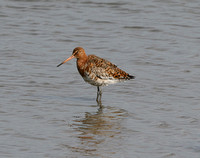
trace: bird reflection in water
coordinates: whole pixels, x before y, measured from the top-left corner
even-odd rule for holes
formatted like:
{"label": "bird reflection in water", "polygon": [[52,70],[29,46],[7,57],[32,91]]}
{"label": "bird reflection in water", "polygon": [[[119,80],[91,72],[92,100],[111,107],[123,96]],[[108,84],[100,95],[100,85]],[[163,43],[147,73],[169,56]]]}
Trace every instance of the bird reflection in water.
{"label": "bird reflection in water", "polygon": [[111,107],[106,107],[104,108],[99,108],[97,112],[93,113],[87,112],[85,113],[85,117],[82,119],[77,119],[73,121],[76,122],[72,125],[76,131],[81,133],[77,135],[77,137],[80,141],[80,143],[78,147],[71,147],[72,151],[74,152],[78,152],[85,155],[96,156],[100,156],[107,151],[108,152],[115,152],[109,150],[110,148],[117,145],[116,142],[120,143],[122,138],[120,137],[120,133],[121,133],[123,129],[121,126],[123,119],[128,116],[128,112],[122,109],[118,109]]}

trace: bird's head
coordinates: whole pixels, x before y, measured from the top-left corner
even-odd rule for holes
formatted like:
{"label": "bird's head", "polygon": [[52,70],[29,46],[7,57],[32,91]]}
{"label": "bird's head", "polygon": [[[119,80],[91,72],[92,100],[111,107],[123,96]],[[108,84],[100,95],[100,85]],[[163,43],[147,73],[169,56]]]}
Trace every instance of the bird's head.
{"label": "bird's head", "polygon": [[84,49],[81,47],[76,47],[73,51],[71,56],[67,59],[58,65],[56,66],[58,67],[70,60],[74,58],[77,58],[78,59],[86,57],[86,55]]}

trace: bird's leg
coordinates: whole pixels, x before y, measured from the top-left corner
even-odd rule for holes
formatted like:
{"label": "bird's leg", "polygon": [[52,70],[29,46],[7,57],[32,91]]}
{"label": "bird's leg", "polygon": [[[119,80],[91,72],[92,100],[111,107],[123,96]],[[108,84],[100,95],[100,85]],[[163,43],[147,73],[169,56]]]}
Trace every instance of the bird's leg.
{"label": "bird's leg", "polygon": [[102,94],[102,92],[101,87],[97,86],[97,96],[96,100],[101,110],[102,106],[101,100]]}
{"label": "bird's leg", "polygon": [[99,86],[97,86],[97,96],[96,100],[97,102],[101,102],[102,92],[101,87]]}
{"label": "bird's leg", "polygon": [[102,95],[102,90],[100,86],[99,88],[99,93],[100,97],[99,101],[101,101]]}
{"label": "bird's leg", "polygon": [[99,93],[99,86],[97,86],[97,96],[96,100],[98,103]]}

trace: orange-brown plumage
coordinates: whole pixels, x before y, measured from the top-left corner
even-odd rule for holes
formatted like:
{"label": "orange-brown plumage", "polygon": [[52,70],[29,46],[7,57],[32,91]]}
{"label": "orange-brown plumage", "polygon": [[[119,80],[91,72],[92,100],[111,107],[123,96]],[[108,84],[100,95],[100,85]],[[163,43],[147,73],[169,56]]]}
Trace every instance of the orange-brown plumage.
{"label": "orange-brown plumage", "polygon": [[65,60],[65,61],[58,65],[59,66],[72,59],[73,58],[77,58],[77,68],[80,74],[86,82],[87,82],[95,86],[97,86],[98,90],[97,95],[97,102],[100,94],[100,100],[101,98],[101,93],[100,86],[102,86],[118,82],[127,80],[134,79],[134,76],[129,75],[129,74],[122,70],[118,68],[118,67],[107,60],[104,59],[96,56],[94,55],[86,55],[84,49],[80,47],[78,47],[73,50],[72,56]]}

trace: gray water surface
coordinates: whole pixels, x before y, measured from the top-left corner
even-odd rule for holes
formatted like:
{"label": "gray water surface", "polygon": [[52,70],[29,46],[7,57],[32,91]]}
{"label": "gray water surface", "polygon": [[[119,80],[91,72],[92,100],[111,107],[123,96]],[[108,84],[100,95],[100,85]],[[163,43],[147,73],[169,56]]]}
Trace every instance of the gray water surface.
{"label": "gray water surface", "polygon": [[[199,158],[200,154],[200,54],[200,0],[152,0],[138,1],[127,0],[123,1],[111,0],[75,0],[0,0],[0,7],[0,130],[0,157],[27,158],[43,157],[54,158],[161,158]],[[93,54],[109,60],[132,75],[136,76],[135,80],[108,86],[103,88],[103,94],[102,103],[104,108],[100,110],[95,100],[96,96],[96,88],[84,82],[76,69],[75,59],[58,68],[55,66],[71,55],[73,49],[78,46],[82,46],[88,54]]]}

